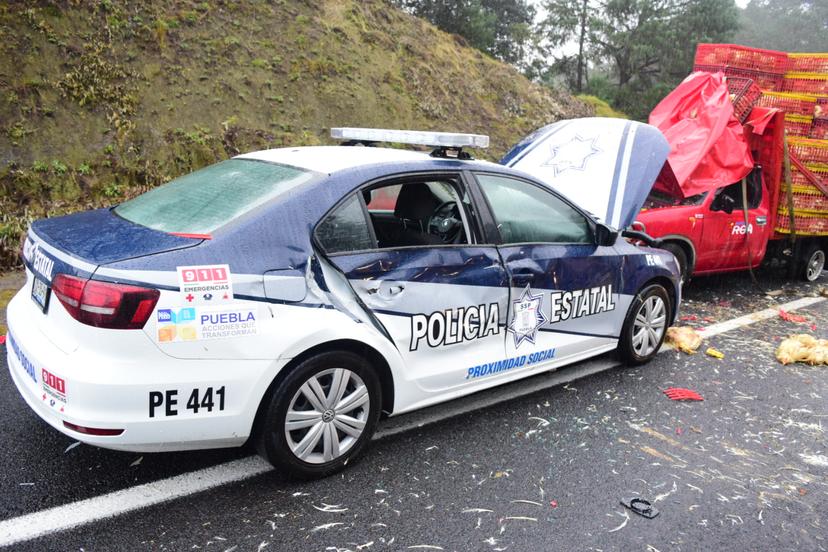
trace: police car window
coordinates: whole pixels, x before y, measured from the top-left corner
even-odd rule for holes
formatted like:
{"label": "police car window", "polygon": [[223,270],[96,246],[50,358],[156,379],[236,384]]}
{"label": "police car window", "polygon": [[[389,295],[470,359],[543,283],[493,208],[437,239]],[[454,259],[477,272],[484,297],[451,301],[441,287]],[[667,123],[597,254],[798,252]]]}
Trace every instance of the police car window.
{"label": "police car window", "polygon": [[114,212],[123,218],[140,225],[166,232],[197,233],[210,233],[259,206],[317,177],[314,173],[296,168],[246,159],[231,159],[183,176],[123,203],[115,208]]}
{"label": "police car window", "polygon": [[527,183],[509,178],[489,175],[476,175],[480,185],[489,202],[498,228],[504,243],[593,243],[591,226],[583,215],[551,193]]}
{"label": "police car window", "polygon": [[370,249],[374,248],[375,244],[371,236],[362,207],[357,196],[352,196],[321,222],[316,229],[316,236],[325,251],[330,254],[337,253]]}
{"label": "police car window", "polygon": [[468,244],[467,230],[461,201],[454,182],[449,180],[436,180],[434,181],[411,181],[380,186],[362,192],[366,203],[379,248],[389,248],[439,245]]}

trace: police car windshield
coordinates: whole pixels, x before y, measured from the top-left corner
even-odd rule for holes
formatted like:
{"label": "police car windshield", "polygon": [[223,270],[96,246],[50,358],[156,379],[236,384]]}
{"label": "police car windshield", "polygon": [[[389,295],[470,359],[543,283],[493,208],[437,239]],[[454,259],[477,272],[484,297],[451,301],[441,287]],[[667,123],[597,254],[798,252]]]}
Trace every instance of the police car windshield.
{"label": "police car windshield", "polygon": [[116,207],[114,212],[125,219],[140,225],[164,232],[203,234],[208,234],[270,200],[314,178],[315,173],[296,168],[253,160],[231,159],[178,178],[162,186],[145,193]]}

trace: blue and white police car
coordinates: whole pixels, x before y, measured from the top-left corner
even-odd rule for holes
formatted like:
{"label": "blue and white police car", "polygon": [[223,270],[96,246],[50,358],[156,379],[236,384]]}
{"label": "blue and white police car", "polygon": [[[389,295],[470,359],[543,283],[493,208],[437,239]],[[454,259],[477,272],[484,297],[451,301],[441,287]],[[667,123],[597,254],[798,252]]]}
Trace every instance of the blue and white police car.
{"label": "blue and white police car", "polygon": [[[279,468],[299,477],[321,477],[340,469],[364,448],[382,415],[401,414],[553,369],[617,348],[626,363],[644,363],[656,354],[681,299],[677,264],[670,253],[630,243],[603,220],[624,228],[641,208],[637,191],[652,185],[669,149],[660,132],[644,124],[601,120],[597,139],[568,135],[568,153],[545,132],[518,145],[508,157],[513,166],[471,160],[465,148],[488,146],[486,136],[368,129],[332,129],[347,145],[274,149],[241,155],[182,177],[114,207],[34,222],[22,248],[28,281],[8,305],[8,359],[12,378],[27,404],[49,425],[80,441],[112,449],[147,452],[239,446],[251,439],[262,455]],[[604,196],[605,210],[593,201],[588,212],[551,188],[555,175],[578,176],[591,164],[609,167],[609,184],[581,179],[581,186]],[[522,171],[521,156],[555,174],[547,183]],[[360,146],[382,142],[433,145],[434,152]]]}

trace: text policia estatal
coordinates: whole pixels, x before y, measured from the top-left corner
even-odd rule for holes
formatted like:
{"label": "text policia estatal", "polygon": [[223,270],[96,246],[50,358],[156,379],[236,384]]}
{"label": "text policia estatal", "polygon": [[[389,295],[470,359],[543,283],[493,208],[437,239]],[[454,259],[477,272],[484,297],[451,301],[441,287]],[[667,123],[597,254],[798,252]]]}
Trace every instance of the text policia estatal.
{"label": "text policia estatal", "polygon": [[[416,314],[411,317],[411,332],[410,351],[416,351],[423,340],[432,348],[455,344],[494,335],[500,332],[499,319],[499,307],[497,302],[434,312],[430,314]],[[552,291],[548,297],[548,307],[546,319],[552,324],[614,310],[615,306],[612,293],[612,284],[570,291]]]}

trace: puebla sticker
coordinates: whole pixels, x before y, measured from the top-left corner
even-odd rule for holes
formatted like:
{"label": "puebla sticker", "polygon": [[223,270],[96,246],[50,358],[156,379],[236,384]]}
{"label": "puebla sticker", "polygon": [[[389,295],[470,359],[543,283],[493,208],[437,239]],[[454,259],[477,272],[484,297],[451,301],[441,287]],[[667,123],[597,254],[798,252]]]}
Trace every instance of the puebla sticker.
{"label": "puebla sticker", "polygon": [[181,342],[239,337],[250,335],[256,335],[258,331],[258,312],[257,308],[231,307],[186,307],[183,308],[157,309],[156,318],[157,339],[161,343]]}
{"label": "puebla sticker", "polygon": [[185,304],[190,305],[216,305],[230,303],[233,299],[232,283],[229,265],[210,265],[177,267],[178,279],[180,290],[180,294]]}

